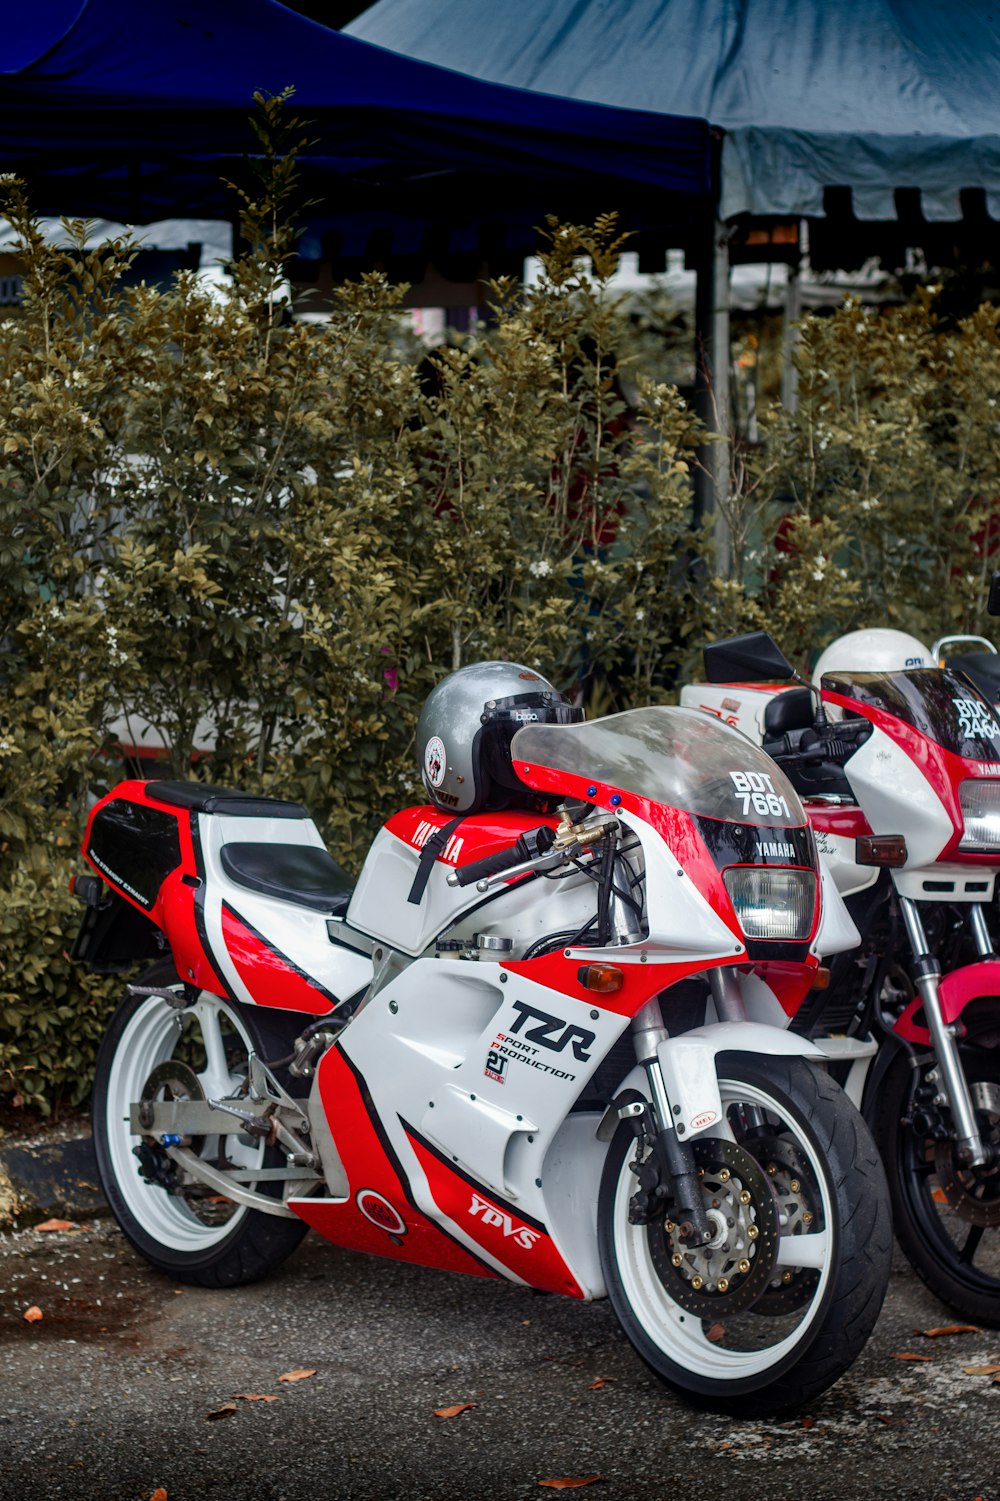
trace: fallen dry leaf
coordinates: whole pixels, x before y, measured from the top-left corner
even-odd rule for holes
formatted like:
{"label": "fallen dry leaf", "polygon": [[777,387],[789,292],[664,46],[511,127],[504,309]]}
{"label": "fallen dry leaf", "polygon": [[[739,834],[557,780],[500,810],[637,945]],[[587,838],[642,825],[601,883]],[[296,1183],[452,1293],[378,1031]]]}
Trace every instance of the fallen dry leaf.
{"label": "fallen dry leaf", "polygon": [[33,1305],[26,1310],[23,1316],[24,1320],[30,1323],[41,1321],[43,1318],[43,1313],[40,1307]]}
{"label": "fallen dry leaf", "polygon": [[150,1496],[149,1501],[168,1501],[168,1495],[167,1490],[163,1487],[158,1487]]}
{"label": "fallen dry leaf", "polygon": [[982,1331],[976,1326],[961,1324],[942,1326],[924,1330],[915,1329],[914,1332],[930,1338],[944,1336],[957,1335],[967,1333],[977,1333]]}
{"label": "fallen dry leaf", "polygon": [[456,1404],[434,1411],[435,1416],[443,1419],[452,1418],[467,1410],[476,1408],[479,1404],[470,1402]]}
{"label": "fallen dry leaf", "polygon": [[40,1232],[54,1232],[72,1230],[80,1227],[75,1223],[64,1219],[53,1218],[37,1225],[35,1229]]}
{"label": "fallen dry leaf", "polygon": [[720,1323],[712,1324],[705,1337],[711,1342],[719,1342],[725,1337],[725,1326]]}
{"label": "fallen dry leaf", "polygon": [[962,1369],[965,1374],[972,1375],[994,1375],[1000,1371],[1000,1363],[967,1366],[963,1366]]}
{"label": "fallen dry leaf", "polygon": [[242,1400],[254,1402],[276,1402],[282,1400],[274,1395],[243,1393],[233,1394],[233,1400]]}
{"label": "fallen dry leaf", "polygon": [[294,1383],[308,1378],[316,1374],[316,1368],[300,1368],[284,1373],[277,1378],[279,1382],[290,1383]]}
{"label": "fallen dry leaf", "polygon": [[536,1483],[542,1487],[561,1489],[576,1488],[592,1484],[602,1479],[601,1474],[594,1474],[583,1477],[541,1480]]}
{"label": "fallen dry leaf", "polygon": [[806,1415],[801,1418],[800,1422],[802,1428],[807,1430],[812,1428],[815,1424],[815,1418],[810,1415]]}
{"label": "fallen dry leaf", "polygon": [[231,1401],[224,1404],[218,1409],[207,1414],[206,1419],[208,1422],[230,1417],[237,1411],[236,1403]]}
{"label": "fallen dry leaf", "polygon": [[933,1357],[913,1352],[899,1352],[891,1355],[891,1358],[896,1360],[914,1362],[933,1362]]}
{"label": "fallen dry leaf", "polygon": [[600,1390],[606,1385],[616,1380],[616,1378],[608,1377],[598,1377],[590,1386],[590,1390]]}

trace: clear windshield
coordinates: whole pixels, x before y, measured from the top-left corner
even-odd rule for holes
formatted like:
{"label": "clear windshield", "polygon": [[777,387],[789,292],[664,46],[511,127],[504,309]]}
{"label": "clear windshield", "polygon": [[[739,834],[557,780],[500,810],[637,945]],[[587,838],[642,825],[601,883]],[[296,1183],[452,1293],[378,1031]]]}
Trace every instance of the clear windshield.
{"label": "clear windshield", "polygon": [[988,702],[963,675],[941,668],[921,668],[895,672],[839,672],[823,675],[822,687],[897,717],[948,750],[970,760],[1000,762],[1000,723]]}
{"label": "clear windshield", "polygon": [[649,706],[578,725],[528,725],[516,732],[510,749],[520,777],[532,786],[532,767],[544,767],[635,794],[701,816],[772,827],[795,827],[807,822],[793,787],[770,758],[739,732],[695,709]]}

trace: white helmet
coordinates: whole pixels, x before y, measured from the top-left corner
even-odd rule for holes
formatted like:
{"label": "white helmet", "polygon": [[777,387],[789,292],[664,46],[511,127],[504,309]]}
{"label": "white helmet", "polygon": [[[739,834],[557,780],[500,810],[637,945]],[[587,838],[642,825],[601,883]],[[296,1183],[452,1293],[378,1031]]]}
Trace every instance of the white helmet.
{"label": "white helmet", "polygon": [[813,674],[813,683],[819,689],[823,673],[844,672],[892,672],[937,665],[929,649],[912,635],[894,629],[882,628],[871,628],[851,632],[839,638],[828,646],[817,661]]}
{"label": "white helmet", "polygon": [[[823,676],[836,673],[895,672],[918,668],[928,668],[937,665],[929,649],[913,635],[891,628],[868,628],[849,633],[832,642],[820,656],[813,671],[812,682],[817,689],[821,689]],[[828,711],[831,718],[840,718],[840,710],[829,704]]]}

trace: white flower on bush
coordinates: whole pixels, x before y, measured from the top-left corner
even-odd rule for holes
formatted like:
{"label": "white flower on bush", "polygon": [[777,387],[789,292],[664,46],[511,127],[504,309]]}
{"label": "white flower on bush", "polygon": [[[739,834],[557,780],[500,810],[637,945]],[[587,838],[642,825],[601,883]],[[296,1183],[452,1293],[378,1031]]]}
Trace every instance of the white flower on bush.
{"label": "white flower on bush", "polygon": [[529,573],[534,577],[541,578],[549,576],[552,571],[551,565],[548,560],[543,559],[534,562],[529,565]]}

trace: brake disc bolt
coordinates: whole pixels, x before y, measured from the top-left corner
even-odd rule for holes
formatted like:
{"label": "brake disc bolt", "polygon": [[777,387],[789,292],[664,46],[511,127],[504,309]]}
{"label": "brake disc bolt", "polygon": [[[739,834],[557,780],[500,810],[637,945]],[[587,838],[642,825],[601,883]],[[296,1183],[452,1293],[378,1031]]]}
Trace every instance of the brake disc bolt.
{"label": "brake disc bolt", "polygon": [[730,1169],[723,1167],[719,1173],[720,1181],[724,1182],[728,1182],[731,1176]]}
{"label": "brake disc bolt", "polygon": [[665,1233],[673,1233],[676,1227],[675,1224],[671,1219],[666,1219],[664,1226]]}
{"label": "brake disc bolt", "polygon": [[683,1256],[679,1253],[674,1253],[671,1258],[671,1263],[674,1268],[680,1268],[683,1264]]}
{"label": "brake disc bolt", "polygon": [[704,1178],[704,1168],[700,1167],[697,1170],[697,1176],[700,1180]]}
{"label": "brake disc bolt", "polygon": [[767,1174],[772,1177],[776,1176],[778,1172],[777,1164],[772,1163],[767,1166]]}
{"label": "brake disc bolt", "polygon": [[739,1271],[743,1274],[746,1274],[750,1269],[750,1260],[744,1258],[739,1261],[738,1266]]}
{"label": "brake disc bolt", "polygon": [[695,1291],[699,1291],[704,1286],[702,1276],[696,1275],[691,1278],[691,1286]]}
{"label": "brake disc bolt", "polygon": [[792,1193],[799,1193],[801,1188],[800,1182],[796,1179],[792,1179],[789,1186]]}
{"label": "brake disc bolt", "polygon": [[759,1228],[755,1225],[750,1225],[748,1228],[747,1233],[750,1240],[753,1241],[757,1239],[759,1235]]}
{"label": "brake disc bolt", "polygon": [[747,1190],[742,1190],[739,1196],[739,1200],[740,1204],[746,1206],[751,1202],[751,1193]]}
{"label": "brake disc bolt", "polygon": [[804,1224],[810,1224],[814,1221],[814,1216],[810,1211],[805,1211],[802,1216]]}
{"label": "brake disc bolt", "polygon": [[726,1293],[729,1288],[729,1280],[725,1277],[719,1277],[717,1285],[717,1290],[721,1293]]}
{"label": "brake disc bolt", "polygon": [[782,1275],[782,1283],[787,1284],[791,1283],[793,1276],[792,1271],[785,1271]]}

